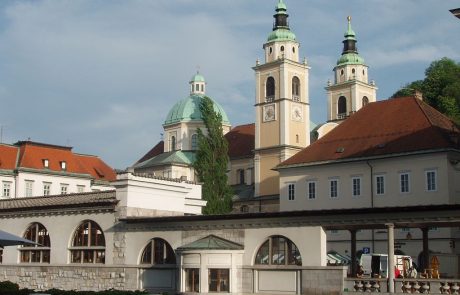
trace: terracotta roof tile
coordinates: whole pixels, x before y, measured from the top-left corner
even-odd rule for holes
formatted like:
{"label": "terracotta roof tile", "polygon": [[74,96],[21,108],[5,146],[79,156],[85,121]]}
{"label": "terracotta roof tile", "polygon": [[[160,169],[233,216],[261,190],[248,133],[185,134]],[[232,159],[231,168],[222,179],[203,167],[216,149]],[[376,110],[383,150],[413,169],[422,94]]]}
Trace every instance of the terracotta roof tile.
{"label": "terracotta roof tile", "polygon": [[385,155],[446,148],[460,148],[451,138],[452,133],[459,136],[459,129],[452,120],[418,99],[413,97],[404,97],[371,103],[346,120],[323,137],[295,155],[282,163],[278,167],[307,164],[319,162],[379,156]]}
{"label": "terracotta roof tile", "polygon": [[252,124],[240,125],[235,127],[224,136],[228,142],[228,154],[230,159],[234,158],[253,157],[254,153],[255,135],[255,125],[253,122]]}
{"label": "terracotta roof tile", "polygon": [[18,147],[4,144],[0,144],[0,169],[9,170],[13,170],[16,168],[16,164],[19,150]]}
{"label": "terracotta roof tile", "polygon": [[88,155],[75,154],[75,156],[82,165],[91,176],[98,180],[112,181],[116,180],[116,173],[113,168],[107,165],[103,160],[96,156]]}

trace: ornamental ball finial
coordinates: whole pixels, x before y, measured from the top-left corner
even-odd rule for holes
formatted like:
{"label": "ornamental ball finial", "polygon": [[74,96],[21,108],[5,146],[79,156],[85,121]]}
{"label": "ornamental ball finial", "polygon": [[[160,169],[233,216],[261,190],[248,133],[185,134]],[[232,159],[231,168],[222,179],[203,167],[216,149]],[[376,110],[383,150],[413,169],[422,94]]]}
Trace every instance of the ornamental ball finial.
{"label": "ornamental ball finial", "polygon": [[351,22],[351,16],[347,16],[348,23],[349,22]]}

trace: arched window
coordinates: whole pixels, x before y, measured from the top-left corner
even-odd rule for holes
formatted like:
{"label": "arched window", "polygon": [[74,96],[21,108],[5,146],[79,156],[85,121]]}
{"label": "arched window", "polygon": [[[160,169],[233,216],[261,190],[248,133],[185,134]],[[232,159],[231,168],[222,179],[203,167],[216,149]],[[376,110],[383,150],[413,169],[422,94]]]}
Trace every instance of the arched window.
{"label": "arched window", "polygon": [[70,249],[71,255],[71,263],[105,263],[105,238],[102,230],[99,225],[95,222],[90,220],[86,220],[81,223],[75,232],[73,237],[72,244]]}
{"label": "arched window", "polygon": [[197,150],[198,148],[198,138],[197,134],[193,134],[191,138],[191,149],[193,150]]}
{"label": "arched window", "polygon": [[294,76],[292,80],[292,99],[295,101],[300,101],[300,79],[296,76]]}
{"label": "arched window", "polygon": [[40,223],[32,223],[27,229],[23,237],[29,240],[34,241],[38,245],[28,246],[30,245],[20,247],[20,261],[23,263],[50,263],[50,239],[49,234],[46,228]]}
{"label": "arched window", "polygon": [[340,96],[338,100],[338,119],[342,119],[346,117],[347,111],[347,104],[346,97],[342,96]]}
{"label": "arched window", "polygon": [[171,151],[175,151],[176,149],[176,140],[175,136],[171,136]]}
{"label": "arched window", "polygon": [[369,103],[369,100],[367,96],[364,96],[362,99],[362,105],[363,107]]}
{"label": "arched window", "polygon": [[144,247],[141,257],[140,264],[175,264],[176,262],[175,255],[173,250],[171,246],[164,240],[160,238],[155,238],[150,240],[148,244]]}
{"label": "arched window", "polygon": [[274,99],[275,93],[275,81],[273,77],[268,77],[266,84],[266,96],[267,100],[272,99]]}
{"label": "arched window", "polygon": [[302,265],[301,255],[296,245],[292,241],[285,237],[281,236],[272,236],[262,244],[257,253],[255,260],[255,264],[276,265]]}

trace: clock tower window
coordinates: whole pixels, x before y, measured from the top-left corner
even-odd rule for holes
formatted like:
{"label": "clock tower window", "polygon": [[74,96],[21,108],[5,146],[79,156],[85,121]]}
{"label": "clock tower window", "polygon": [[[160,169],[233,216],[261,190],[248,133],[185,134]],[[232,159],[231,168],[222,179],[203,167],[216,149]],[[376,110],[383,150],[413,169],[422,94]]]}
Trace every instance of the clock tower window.
{"label": "clock tower window", "polygon": [[340,96],[338,100],[338,114],[337,119],[343,119],[346,117],[347,113],[347,104],[346,97],[342,96]]}
{"label": "clock tower window", "polygon": [[296,76],[294,76],[292,80],[292,100],[295,101],[299,102],[300,100],[300,79]]}

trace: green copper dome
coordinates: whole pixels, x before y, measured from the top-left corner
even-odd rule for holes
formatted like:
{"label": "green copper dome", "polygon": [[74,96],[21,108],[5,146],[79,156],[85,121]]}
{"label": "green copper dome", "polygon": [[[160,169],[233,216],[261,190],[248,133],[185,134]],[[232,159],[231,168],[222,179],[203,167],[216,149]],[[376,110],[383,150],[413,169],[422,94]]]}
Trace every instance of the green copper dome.
{"label": "green copper dome", "polygon": [[[200,109],[200,105],[204,95],[192,94],[190,96],[176,103],[173,107],[169,112],[163,125],[168,125],[177,123],[181,122],[198,121],[203,121],[202,115]],[[230,125],[227,115],[222,107],[217,102],[213,100],[214,111],[218,113],[222,116],[222,123]]]}
{"label": "green copper dome", "polygon": [[270,33],[267,39],[268,42],[275,41],[296,41],[296,37],[294,33],[291,31],[287,29],[276,29]]}
{"label": "green copper dome", "polygon": [[364,65],[364,60],[359,54],[355,53],[345,53],[338,59],[337,63],[338,67],[340,65],[354,64],[355,65]]}
{"label": "green copper dome", "polygon": [[196,74],[191,78],[190,83],[195,82],[205,82],[205,80],[203,76],[200,74],[198,73]]}

